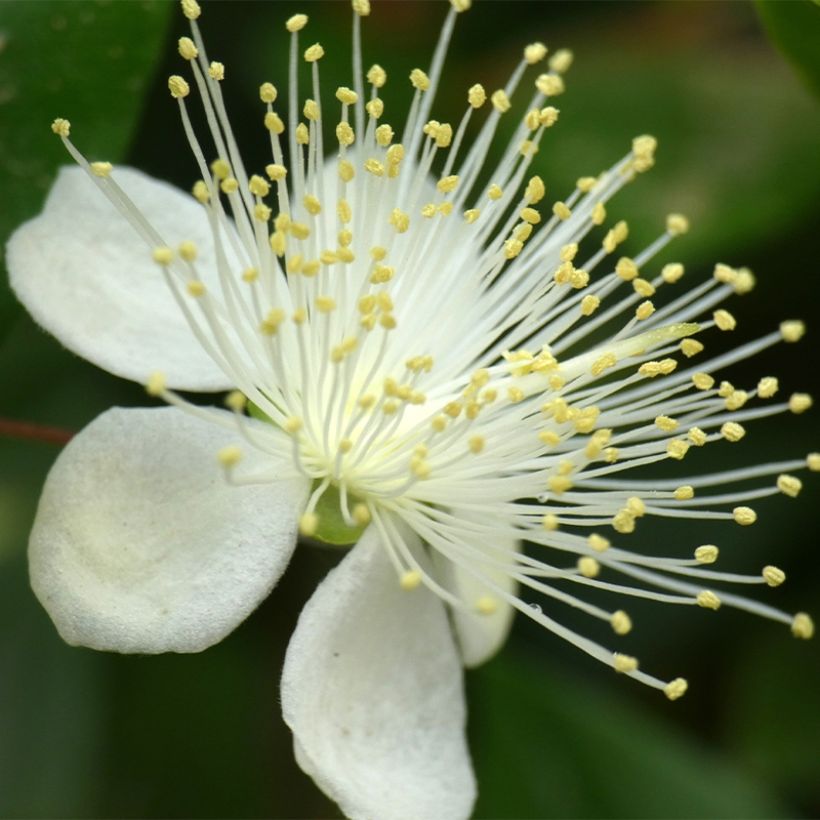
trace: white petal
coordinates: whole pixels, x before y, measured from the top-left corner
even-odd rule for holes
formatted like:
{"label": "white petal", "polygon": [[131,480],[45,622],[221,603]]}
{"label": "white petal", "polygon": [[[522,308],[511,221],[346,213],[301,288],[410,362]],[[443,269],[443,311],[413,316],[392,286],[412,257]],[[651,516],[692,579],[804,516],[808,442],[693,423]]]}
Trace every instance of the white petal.
{"label": "white petal", "polygon": [[[144,383],[152,372],[164,371],[172,388],[195,390],[219,390],[234,387],[197,342],[152,257],[152,250],[80,167],[62,168],[40,215],[19,228],[7,243],[7,260],[12,289],[36,320],[72,351],[113,374]],[[117,167],[112,175],[169,245],[176,246],[182,240],[193,240],[199,248],[197,267],[204,281],[211,281],[217,276],[212,237],[204,210],[191,196],[130,168]]]}
{"label": "white petal", "polygon": [[[445,585],[468,605],[470,612],[453,609],[452,618],[464,665],[473,668],[489,660],[503,645],[510,631],[515,610],[506,601],[500,600],[498,594],[465,569],[449,561],[438,561]],[[476,560],[471,563],[471,568],[481,573],[491,582],[507,592],[515,594],[518,582],[510,578],[509,574],[494,567],[489,563]],[[491,614],[473,614],[476,601],[485,596],[493,597],[498,603],[498,608]],[[487,549],[478,539],[471,539],[470,547],[478,553],[484,553],[496,560],[504,560],[496,551]],[[479,523],[484,522],[492,526],[492,518],[473,512],[465,513],[459,510],[459,515],[466,516]],[[520,551],[520,543],[512,541],[501,544],[496,537],[495,546],[514,552]]]}
{"label": "white petal", "polygon": [[[282,699],[284,719],[293,731],[297,762],[349,817],[388,820],[442,820],[469,817],[475,796],[475,785],[464,734],[465,714],[461,667],[443,604],[424,588],[403,592],[374,527],[369,527],[359,543],[325,579],[305,606],[288,648],[282,682]],[[418,539],[408,533],[405,539],[418,550]]]}
{"label": "white petal", "polygon": [[227,430],[173,408],[149,409],[114,409],[98,417],[65,447],[46,480],[30,541],[29,560],[32,588],[67,642],[104,650],[147,653],[200,651],[227,636],[267,595],[288,564],[296,539],[297,519],[309,489],[303,480],[281,480],[274,484],[234,487],[227,484],[215,456],[218,449],[236,440]]}

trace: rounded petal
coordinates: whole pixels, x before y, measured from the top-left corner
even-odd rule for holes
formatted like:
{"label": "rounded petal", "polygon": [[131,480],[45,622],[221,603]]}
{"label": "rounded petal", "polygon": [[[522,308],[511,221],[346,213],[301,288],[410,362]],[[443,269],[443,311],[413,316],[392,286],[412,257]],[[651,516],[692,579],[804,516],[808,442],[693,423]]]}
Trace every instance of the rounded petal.
{"label": "rounded petal", "polygon": [[[374,526],[369,527],[359,543],[325,579],[305,606],[288,648],[282,681],[282,702],[285,722],[292,728],[297,762],[349,817],[388,820],[446,820],[469,817],[475,796],[475,784],[464,734],[465,718],[461,667],[443,604],[424,588],[403,592]],[[418,539],[408,532],[405,539],[418,550]]]}
{"label": "rounded petal", "polygon": [[265,598],[284,570],[295,546],[298,515],[304,504],[308,489],[306,480],[282,480],[270,485],[229,486],[215,457],[218,449],[236,440],[227,429],[172,408],[148,409],[112,409],[97,418],[65,447],[48,476],[36,516],[29,547],[30,578],[34,591],[67,643],[122,653],[199,652],[225,637]]}
{"label": "rounded petal", "polygon": [[[7,258],[11,287],[36,321],[70,350],[115,375],[143,383],[152,372],[163,371],[171,388],[206,391],[228,389],[234,386],[211,359],[194,336],[152,256],[152,249],[79,166],[62,168],[40,215],[21,226],[8,241]],[[213,281],[217,275],[212,236],[204,210],[192,197],[167,184],[132,169],[117,166],[111,175],[171,247],[186,239],[196,242],[198,249],[197,269],[204,281]]]}

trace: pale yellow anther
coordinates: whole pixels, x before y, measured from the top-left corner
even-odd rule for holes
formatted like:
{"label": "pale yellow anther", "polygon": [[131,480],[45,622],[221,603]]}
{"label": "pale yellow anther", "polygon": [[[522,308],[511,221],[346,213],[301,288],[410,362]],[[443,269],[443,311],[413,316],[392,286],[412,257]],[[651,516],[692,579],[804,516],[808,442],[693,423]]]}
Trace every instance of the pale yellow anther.
{"label": "pale yellow anther", "polygon": [[481,213],[480,209],[469,209],[463,213],[465,221],[469,224],[473,224],[479,217]]}
{"label": "pale yellow anther", "polygon": [[100,178],[108,178],[113,170],[113,166],[110,162],[104,161],[97,161],[89,164],[90,169],[93,175]]}
{"label": "pale yellow anther", "polygon": [[636,319],[640,320],[644,320],[650,317],[655,311],[655,305],[650,301],[648,300],[643,302],[636,308],[635,313]]}
{"label": "pale yellow anther", "polygon": [[754,524],[757,519],[757,515],[753,509],[747,506],[740,506],[733,509],[732,513],[734,521],[742,526],[748,526]]}
{"label": "pale yellow anther", "polygon": [[52,132],[57,135],[64,138],[69,138],[71,125],[69,120],[62,118],[57,118],[52,121],[51,128]]}
{"label": "pale yellow anther", "polygon": [[668,263],[661,269],[661,276],[666,284],[673,284],[678,281],[683,276],[685,271],[684,266],[680,263]]}
{"label": "pale yellow anther", "polygon": [[718,610],[721,605],[721,600],[712,590],[703,590],[697,594],[696,599],[697,605],[703,608],[714,610]]}
{"label": "pale yellow anther", "polygon": [[703,545],[696,548],[694,552],[694,557],[697,562],[701,564],[712,564],[717,561],[719,553],[718,547],[714,545]]}
{"label": "pale yellow anther", "polygon": [[145,385],[145,389],[148,394],[153,397],[159,397],[163,395],[167,388],[167,378],[163,372],[154,372],[149,377]]}
{"label": "pale yellow anther", "polygon": [[296,127],[295,132],[295,136],[297,144],[302,145],[308,145],[310,140],[310,132],[308,126],[304,123],[300,122]]}
{"label": "pale yellow anther", "polygon": [[303,204],[308,213],[314,216],[319,214],[322,209],[321,204],[317,197],[311,194],[306,194],[303,198]]}
{"label": "pale yellow anther", "polygon": [[394,208],[392,211],[388,221],[395,229],[397,233],[404,233],[409,229],[410,223],[410,218],[408,214],[398,208]]}
{"label": "pale yellow anther", "polygon": [[609,447],[604,450],[604,459],[606,462],[611,464],[617,462],[619,457],[620,453],[619,449],[615,447]]}
{"label": "pale yellow anther", "polygon": [[293,313],[291,318],[294,324],[298,326],[303,325],[307,320],[307,310],[303,307],[298,307]]}
{"label": "pale yellow anther", "polygon": [[526,46],[523,53],[524,55],[524,59],[528,64],[532,65],[541,61],[546,57],[548,50],[545,44],[540,42],[536,42]]}
{"label": "pale yellow anther", "polygon": [[306,62],[311,63],[317,62],[319,60],[324,56],[324,49],[319,43],[315,43],[306,49],[304,53],[304,58]]}
{"label": "pale yellow anther", "polygon": [[682,353],[688,358],[689,358],[701,352],[704,348],[703,344],[696,339],[686,338],[681,341],[679,346]]}
{"label": "pale yellow anther", "polygon": [[278,135],[283,133],[285,129],[284,123],[277,113],[272,111],[265,114],[263,122],[266,129],[271,132]]}
{"label": "pale yellow anther", "polygon": [[360,502],[355,504],[351,511],[351,514],[355,524],[359,526],[365,526],[371,522],[371,515],[370,510],[366,504]]}
{"label": "pale yellow anther", "polygon": [[748,268],[742,268],[737,272],[737,276],[733,284],[733,288],[736,294],[742,295],[747,293],[754,289],[756,282],[754,274]]}
{"label": "pale yellow anther", "polygon": [[299,222],[291,222],[289,228],[290,233],[297,239],[302,240],[307,239],[310,235],[310,229],[306,224]]}
{"label": "pale yellow anther", "polygon": [[546,128],[550,128],[558,121],[560,112],[559,109],[552,106],[546,106],[540,110],[538,117],[539,125],[540,125]]}
{"label": "pale yellow anther", "polygon": [[663,691],[666,697],[671,701],[677,700],[685,694],[688,688],[688,683],[686,679],[679,677],[666,684]]}
{"label": "pale yellow anther", "polygon": [[612,517],[612,525],[615,530],[622,534],[629,534],[635,531],[635,516],[629,511],[625,509],[621,509]]}
{"label": "pale yellow anther", "polygon": [[636,496],[634,496],[627,499],[626,508],[635,518],[643,517],[646,513],[646,506],[642,499]]}
{"label": "pale yellow anther", "polygon": [[229,392],[225,399],[225,405],[231,410],[236,413],[243,413],[247,405],[247,397],[240,391],[234,390]]}
{"label": "pale yellow anther", "polygon": [[382,124],[375,129],[375,137],[377,144],[381,147],[388,147],[394,138],[394,129],[388,124]]}
{"label": "pale yellow anther", "polygon": [[603,203],[599,201],[594,206],[591,213],[591,220],[594,225],[602,225],[606,218],[606,209]]}
{"label": "pale yellow anther", "polygon": [[737,270],[723,263],[716,263],[713,273],[713,277],[715,280],[724,284],[732,285],[736,281],[738,274]]}
{"label": "pale yellow anther", "polygon": [[199,280],[191,280],[186,283],[186,289],[189,295],[195,298],[198,298],[204,296],[206,292],[206,286]]}
{"label": "pale yellow anther", "polygon": [[675,236],[684,234],[688,232],[690,226],[688,218],[681,214],[677,213],[673,213],[668,215],[666,219],[666,230],[670,235]]}
{"label": "pale yellow anther", "polygon": [[720,431],[721,435],[727,440],[734,443],[740,441],[746,434],[745,428],[740,424],[736,422],[726,422],[721,426]]}
{"label": "pale yellow anther", "polygon": [[[591,176],[585,176],[577,179],[576,186],[579,191],[583,193],[588,193],[594,189],[598,181],[597,177]],[[593,209],[593,212],[599,204],[604,204],[599,202]],[[594,224],[600,224],[599,222]]]}
{"label": "pale yellow anther", "polygon": [[704,372],[697,372],[692,377],[692,381],[695,387],[700,390],[711,390],[715,383],[715,379],[710,375]]}
{"label": "pale yellow anther", "polygon": [[507,112],[510,109],[511,105],[510,101],[506,94],[503,90],[499,89],[494,92],[491,96],[491,102],[496,111],[503,113]]}
{"label": "pale yellow anther", "polygon": [[678,460],[682,460],[688,451],[690,446],[689,443],[681,439],[676,439],[671,441],[667,444],[666,451],[669,457]]}
{"label": "pale yellow anther", "polygon": [[341,160],[338,165],[338,170],[339,178],[344,182],[350,182],[355,176],[355,170],[353,164],[347,160]]}
{"label": "pale yellow anther", "polygon": [[600,305],[600,297],[590,294],[581,299],[580,310],[582,316],[590,316],[597,310]]}
{"label": "pale yellow anther", "polygon": [[790,411],[795,414],[801,414],[810,408],[813,403],[813,399],[809,394],[803,393],[795,393],[790,397],[788,405]]}
{"label": "pale yellow anther", "polygon": [[402,590],[411,591],[418,588],[422,581],[422,574],[417,570],[407,570],[400,575],[399,584]]}
{"label": "pale yellow anther", "polygon": [[563,221],[569,219],[572,213],[570,208],[562,201],[558,201],[554,203],[552,210],[554,215]]}
{"label": "pale yellow anther", "polygon": [[272,163],[265,166],[265,172],[270,179],[277,182],[284,180],[287,175],[287,170],[284,165]]}
{"label": "pale yellow anther", "polygon": [[652,159],[657,148],[657,140],[650,135],[642,135],[633,139],[632,144],[632,151],[636,158],[643,159]]}
{"label": "pale yellow anther", "polygon": [[540,93],[547,97],[560,95],[565,89],[565,85],[563,79],[556,73],[543,73],[535,80],[535,86]]}
{"label": "pale yellow anther", "polygon": [[503,192],[501,188],[496,184],[492,184],[488,189],[487,194],[488,198],[492,200],[498,200],[503,196]]}
{"label": "pale yellow anther", "polygon": [[806,458],[806,467],[811,471],[815,472],[820,471],[820,453],[809,453]]}
{"label": "pale yellow anther", "polygon": [[697,427],[693,427],[688,430],[688,438],[691,444],[695,446],[703,446],[707,443],[708,437],[704,431]]}
{"label": "pale yellow anther", "polygon": [[593,376],[600,376],[607,370],[613,368],[617,363],[617,358],[614,353],[609,353],[605,354],[593,362],[590,371]]}
{"label": "pale yellow anther", "polygon": [[360,17],[369,16],[371,11],[370,0],[352,0],[352,7],[354,12]]}
{"label": "pale yellow anther", "polygon": [[181,6],[183,14],[188,20],[197,20],[201,14],[201,9],[197,0],[181,0]]}
{"label": "pale yellow anther", "polygon": [[799,341],[805,333],[805,324],[799,320],[789,320],[781,323],[779,328],[783,340],[789,343],[793,343]]}
{"label": "pale yellow anther", "polygon": [[190,86],[185,79],[177,75],[173,75],[168,78],[168,88],[173,98],[180,99],[187,97],[190,92]]}
{"label": "pale yellow anther", "polygon": [[430,85],[430,81],[428,76],[423,70],[416,68],[411,71],[409,77],[410,81],[414,88],[422,92],[428,90]]}
{"label": "pale yellow anther", "polygon": [[602,248],[608,253],[613,253],[616,247],[620,244],[628,237],[628,226],[626,222],[621,220],[611,229],[606,234],[602,243]]}
{"label": "pale yellow anther", "polygon": [[237,465],[242,460],[243,454],[240,448],[234,445],[229,445],[220,449],[217,454],[217,460],[223,467],[229,469]]}
{"label": "pale yellow anther", "polygon": [[731,382],[724,380],[722,380],[718,389],[718,395],[722,398],[727,398],[732,395],[735,391],[735,389]]}
{"label": "pale yellow anther", "polygon": [[239,183],[237,179],[232,177],[228,177],[220,183],[220,188],[224,194],[232,194],[237,192],[239,188]]}
{"label": "pale yellow anther", "polygon": [[674,494],[674,498],[677,500],[688,500],[693,498],[695,494],[694,488],[690,485],[683,485],[675,489]]}
{"label": "pale yellow anther", "polygon": [[212,61],[209,66],[208,71],[209,76],[215,81],[220,82],[224,80],[225,76],[225,67],[223,63],[216,61]]}
{"label": "pale yellow anther", "polygon": [[773,397],[777,392],[779,388],[779,383],[777,377],[764,377],[758,382],[757,389],[757,393],[760,398],[767,399]]}
{"label": "pale yellow anther", "polygon": [[381,117],[384,111],[384,104],[382,100],[378,98],[374,98],[365,103],[365,109],[369,116],[377,121]]}
{"label": "pale yellow anther", "polygon": [[319,516],[314,512],[306,512],[300,516],[298,525],[299,531],[303,536],[309,537],[313,536],[317,532],[319,525]]}
{"label": "pale yellow anther", "polygon": [[244,270],[241,276],[244,282],[250,283],[254,282],[258,280],[259,274],[258,269],[251,267]]}
{"label": "pale yellow anther", "polygon": [[[632,281],[634,288],[634,283],[640,281],[646,281],[638,279],[639,270],[635,262],[631,258],[625,257],[621,257],[616,264],[615,271],[618,276],[625,281]],[[637,292],[641,295],[639,291],[635,288]],[[649,293],[645,295],[653,295]]]}
{"label": "pale yellow anther", "polygon": [[[410,468],[411,473],[419,480],[423,480],[429,477],[431,473],[431,469],[429,463],[417,457],[411,461]],[[399,408],[399,402],[392,399],[387,399],[382,406],[382,411],[386,414],[390,414]]]}
{"label": "pale yellow anther", "polygon": [[736,325],[736,321],[732,314],[723,309],[716,310],[713,315],[714,320],[718,328],[722,331],[730,331],[735,329]]}
{"label": "pale yellow anther", "polygon": [[194,43],[189,37],[181,37],[178,41],[178,53],[186,60],[192,60],[196,58],[199,52]]}
{"label": "pale yellow anther", "polygon": [[277,98],[278,92],[275,86],[269,82],[262,83],[259,88],[259,95],[262,102],[269,103],[273,103]]}
{"label": "pale yellow anther", "polygon": [[778,476],[776,484],[779,491],[790,497],[797,497],[802,489],[802,481],[798,478],[794,476],[786,474],[782,474]]}
{"label": "pale yellow anther", "polygon": [[587,537],[587,542],[591,549],[595,550],[597,552],[603,552],[610,548],[610,541],[604,537],[596,533],[592,533]]}
{"label": "pale yellow anther", "polygon": [[633,290],[639,295],[645,298],[651,297],[655,295],[656,291],[653,285],[648,281],[642,278],[635,278],[632,282]]}
{"label": "pale yellow anther", "polygon": [[498,601],[494,598],[490,596],[481,596],[475,603],[475,607],[478,612],[483,615],[493,615],[498,609]]}
{"label": "pale yellow anther", "polygon": [[174,257],[174,253],[172,249],[168,247],[163,246],[161,247],[156,247],[152,252],[152,257],[154,261],[163,266],[167,266],[171,264]]}
{"label": "pale yellow anther", "polygon": [[666,415],[659,415],[654,420],[654,422],[657,427],[665,432],[673,432],[678,428],[679,424],[676,420]]}
{"label": "pale yellow anther", "polygon": [[195,261],[198,254],[198,250],[196,244],[189,240],[187,240],[180,243],[178,250],[180,257],[184,260],[190,262]]}
{"label": "pale yellow anther", "polygon": [[601,568],[599,562],[594,558],[590,556],[583,556],[578,559],[577,566],[578,572],[583,576],[589,578],[594,578],[598,576]]}
{"label": "pale yellow anther", "polygon": [[568,49],[560,49],[549,59],[549,68],[553,71],[562,74],[569,70],[572,64],[574,57],[573,52]]}
{"label": "pale yellow anther", "polygon": [[384,69],[379,64],[375,64],[368,69],[366,76],[367,81],[375,88],[382,88],[386,83],[387,79],[387,75]]}
{"label": "pale yellow anther", "polygon": [[[525,191],[524,197],[527,204],[532,205],[536,204],[544,198],[546,191],[546,187],[540,176],[533,176],[528,182]],[[497,198],[501,196],[501,189],[496,185],[490,189],[497,189],[499,195],[491,198]]]}
{"label": "pale yellow anther", "polygon": [[763,569],[761,574],[765,583],[771,587],[777,587],[786,581],[786,575],[784,571],[777,567],[772,565],[766,565]]}
{"label": "pale yellow anther", "polygon": [[632,622],[627,613],[622,610],[618,610],[611,615],[610,620],[610,624],[614,632],[619,635],[626,635],[632,630]]}
{"label": "pale yellow anther", "polygon": [[812,638],[814,634],[814,624],[812,618],[806,613],[800,612],[795,614],[792,621],[791,628],[792,634],[797,638],[807,640]]}
{"label": "pale yellow anther", "polygon": [[613,658],[613,667],[617,673],[630,673],[636,671],[638,668],[638,661],[635,657],[619,653],[614,653]]}
{"label": "pale yellow anther", "polygon": [[320,120],[320,109],[318,103],[312,99],[307,99],[304,104],[303,109],[303,113],[306,119],[310,121],[315,122]]}
{"label": "pale yellow anther", "polygon": [[559,434],[554,431],[548,430],[546,431],[540,431],[537,435],[538,439],[544,444],[548,446],[555,446],[560,442],[561,438]]}
{"label": "pale yellow anther", "polygon": [[474,84],[468,91],[468,104],[474,109],[480,108],[486,102],[486,92],[484,88],[481,84]]}
{"label": "pale yellow anther", "polygon": [[261,222],[267,222],[270,218],[272,214],[271,208],[261,203],[255,205],[253,213],[255,219]]}

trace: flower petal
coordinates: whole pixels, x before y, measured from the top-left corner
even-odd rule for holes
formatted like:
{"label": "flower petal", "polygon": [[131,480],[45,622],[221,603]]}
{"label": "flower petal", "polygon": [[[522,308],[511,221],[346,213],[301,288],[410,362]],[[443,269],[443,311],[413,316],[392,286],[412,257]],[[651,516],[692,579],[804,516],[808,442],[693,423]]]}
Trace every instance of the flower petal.
{"label": "flower petal", "polygon": [[309,490],[304,480],[282,480],[272,484],[236,487],[227,484],[215,457],[217,450],[233,441],[229,431],[173,408],[147,409],[113,409],[98,417],[65,447],[47,478],[30,539],[29,560],[32,587],[67,642],[102,650],[143,653],[200,651],[224,638],[265,598],[286,567],[296,541],[297,518]]}
{"label": "flower petal", "polygon": [[[37,322],[54,335],[67,348],[113,374],[144,383],[153,371],[165,372],[169,386],[181,389],[209,391],[234,387],[196,340],[152,256],[151,249],[80,167],[62,168],[40,215],[21,226],[8,241],[7,260],[12,289]],[[204,211],[192,197],[173,187],[129,168],[117,167],[111,175],[170,246],[186,239],[196,242],[198,249],[197,269],[204,281],[214,281],[216,269],[212,235]]]}
{"label": "flower petal", "polygon": [[[475,785],[464,734],[465,714],[461,668],[443,604],[424,588],[403,592],[374,526],[370,526],[359,543],[325,579],[305,606],[288,648],[282,682],[282,702],[285,721],[293,731],[297,762],[350,818],[434,820],[469,817],[475,796]],[[419,540],[409,532],[404,537],[419,553]]]}
{"label": "flower petal", "polygon": [[[454,562],[444,560],[438,562],[445,586],[468,605],[469,612],[453,609],[452,614],[453,623],[463,662],[466,667],[471,668],[478,666],[490,659],[503,645],[510,631],[514,614],[514,608],[504,600],[498,600],[498,595],[473,575]],[[517,583],[508,573],[476,558],[470,566],[503,590],[515,594]],[[473,614],[476,601],[488,595],[497,601],[497,609],[489,614]],[[460,516],[469,518],[477,523],[483,522],[492,527],[493,518],[473,511],[459,511]],[[487,550],[477,538],[469,543],[473,550],[503,561],[496,550]],[[511,552],[519,552],[520,542],[509,541],[504,544],[499,543],[495,535],[495,547],[503,547]]]}

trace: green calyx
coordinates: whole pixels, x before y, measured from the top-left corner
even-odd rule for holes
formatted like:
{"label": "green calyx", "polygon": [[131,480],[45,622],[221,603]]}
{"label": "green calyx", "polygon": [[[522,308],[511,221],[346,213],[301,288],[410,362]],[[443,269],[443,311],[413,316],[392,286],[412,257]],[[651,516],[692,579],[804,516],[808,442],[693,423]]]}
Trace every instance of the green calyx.
{"label": "green calyx", "polygon": [[[351,546],[359,540],[367,524],[350,526],[346,523],[341,512],[340,497],[338,487],[334,485],[330,485],[321,496],[314,511],[318,518],[318,527],[311,537],[324,543],[336,546]],[[361,500],[349,494],[348,499],[348,506],[351,510]],[[313,489],[319,483],[315,481]]]}

